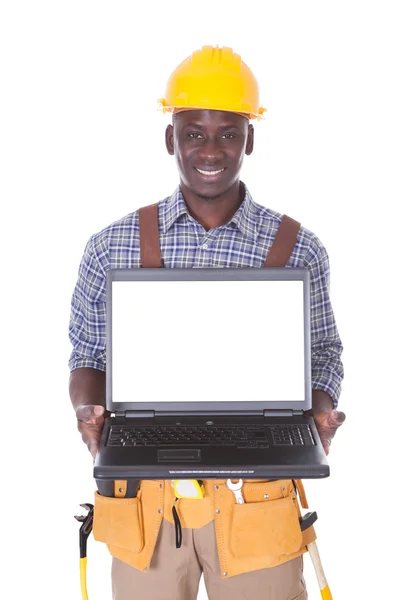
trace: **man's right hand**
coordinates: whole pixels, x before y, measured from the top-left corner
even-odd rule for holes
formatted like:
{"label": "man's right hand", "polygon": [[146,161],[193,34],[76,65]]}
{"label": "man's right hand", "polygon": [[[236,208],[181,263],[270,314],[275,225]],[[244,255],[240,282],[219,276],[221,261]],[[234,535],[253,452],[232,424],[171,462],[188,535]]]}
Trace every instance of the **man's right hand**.
{"label": "man's right hand", "polygon": [[83,441],[87,446],[94,459],[99,449],[100,440],[105,420],[105,415],[104,417],[105,410],[103,406],[99,405],[80,405],[76,411],[76,415],[78,422],[78,429],[82,436]]}

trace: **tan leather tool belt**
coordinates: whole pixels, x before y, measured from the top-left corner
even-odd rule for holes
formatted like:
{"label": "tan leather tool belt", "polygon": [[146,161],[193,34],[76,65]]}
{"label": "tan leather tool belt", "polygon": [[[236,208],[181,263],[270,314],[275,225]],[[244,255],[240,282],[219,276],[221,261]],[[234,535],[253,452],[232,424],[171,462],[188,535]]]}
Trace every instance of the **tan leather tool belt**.
{"label": "tan leather tool belt", "polygon": [[[302,533],[299,523],[300,511],[298,500],[298,494],[303,508],[307,508],[307,502],[301,481],[283,480],[275,481],[245,480],[242,490],[245,504],[237,504],[234,495],[226,486],[226,480],[210,480],[204,482],[205,498],[196,500],[180,498],[176,505],[182,528],[200,528],[215,519],[216,540],[220,562],[221,576],[227,573],[231,576],[246,572],[278,565],[304,553],[307,545],[317,537],[312,526]],[[149,568],[163,517],[173,524],[172,509],[175,499],[170,481],[153,481],[143,480],[136,498],[104,497],[95,492],[95,503],[93,532],[96,540],[106,543],[111,554],[134,567],[146,572]]]}

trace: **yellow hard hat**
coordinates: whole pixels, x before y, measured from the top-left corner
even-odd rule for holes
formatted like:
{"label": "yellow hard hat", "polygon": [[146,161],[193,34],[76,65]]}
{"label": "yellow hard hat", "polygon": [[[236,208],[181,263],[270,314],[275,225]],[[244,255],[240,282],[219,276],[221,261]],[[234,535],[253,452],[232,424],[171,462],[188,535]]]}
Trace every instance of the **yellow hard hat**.
{"label": "yellow hard hat", "polygon": [[259,90],[257,82],[249,67],[242,61],[241,56],[233,52],[232,48],[224,47],[203,46],[201,50],[195,51],[177,67],[168,80],[166,92],[166,97],[159,100],[163,112],[178,112],[177,109],[202,109],[219,110],[245,114],[251,119],[260,119],[266,109],[259,105]]}

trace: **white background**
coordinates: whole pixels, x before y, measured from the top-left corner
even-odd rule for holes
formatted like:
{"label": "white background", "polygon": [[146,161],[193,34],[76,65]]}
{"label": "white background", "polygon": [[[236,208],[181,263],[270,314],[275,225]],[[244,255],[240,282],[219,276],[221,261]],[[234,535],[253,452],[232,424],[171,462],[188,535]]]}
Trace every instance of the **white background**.
{"label": "white background", "polygon": [[[252,68],[259,81],[267,119],[256,125],[255,155],[247,158],[242,177],[259,203],[296,218],[320,237],[330,254],[332,301],[344,346],[345,377],[341,405],[348,418],[334,442],[330,458],[331,478],[306,484],[311,508],[318,511],[319,548],[335,600],[388,598],[397,594],[399,517],[398,504],[398,319],[398,236],[400,100],[398,87],[399,25],[396,2],[342,1],[264,2],[173,2],[35,1],[4,0],[0,10],[0,94],[2,294],[2,507],[2,597],[79,598],[78,524],[73,520],[81,502],[92,500],[92,459],[78,437],[67,391],[69,344],[67,336],[69,303],[83,249],[89,236],[132,210],[170,195],[177,182],[174,160],[164,150],[163,133],[168,119],[154,109],[172,69],[192,51],[204,44],[231,45]],[[109,599],[109,559],[106,548],[90,539],[88,568],[90,600]],[[311,600],[320,598],[308,556],[305,572]],[[199,598],[206,598],[203,586]]]}

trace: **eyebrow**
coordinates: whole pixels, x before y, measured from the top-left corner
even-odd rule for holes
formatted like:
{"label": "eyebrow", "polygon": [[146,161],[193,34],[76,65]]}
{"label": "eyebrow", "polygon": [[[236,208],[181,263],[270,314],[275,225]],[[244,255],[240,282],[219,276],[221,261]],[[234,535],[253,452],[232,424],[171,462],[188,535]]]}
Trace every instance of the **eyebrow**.
{"label": "eyebrow", "polygon": [[[205,126],[201,124],[195,122],[191,122],[184,125],[183,125],[182,129],[188,128],[189,127],[193,127],[201,129]],[[231,124],[227,125],[222,125],[217,128],[220,130],[235,129],[240,130],[240,127],[234,124]]]}

